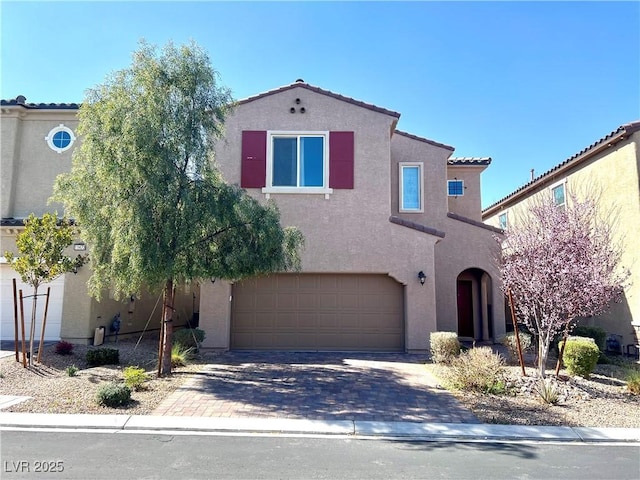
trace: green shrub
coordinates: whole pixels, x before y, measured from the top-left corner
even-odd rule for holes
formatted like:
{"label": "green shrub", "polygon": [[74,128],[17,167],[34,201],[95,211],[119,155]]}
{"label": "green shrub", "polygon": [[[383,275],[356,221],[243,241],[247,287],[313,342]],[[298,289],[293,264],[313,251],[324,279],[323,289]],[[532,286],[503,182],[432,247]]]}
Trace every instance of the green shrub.
{"label": "green shrub", "polygon": [[567,339],[562,360],[570,375],[578,375],[587,378],[596,366],[600,353],[598,347],[592,338],[571,336]]}
{"label": "green shrub", "polygon": [[[509,360],[514,361],[518,361],[518,354],[516,337],[515,332],[509,332],[499,340],[507,349],[509,354]],[[521,348],[523,352],[530,348],[532,345],[532,335],[525,332],[519,332],[519,336]]]}
{"label": "green shrub", "polygon": [[75,365],[71,365],[73,366],[68,366],[65,370],[66,374],[70,377],[76,376],[78,369]]}
{"label": "green shrub", "polygon": [[193,347],[186,347],[179,343],[175,343],[172,345],[171,356],[171,363],[172,367],[177,367],[186,365],[193,359],[194,349]]}
{"label": "green shrub", "polygon": [[199,347],[202,342],[203,342],[205,337],[205,333],[203,330],[196,328],[184,328],[174,332],[173,342],[178,343],[188,348],[192,348],[197,351]]}
{"label": "green shrub", "polygon": [[99,348],[86,351],[86,359],[87,363],[91,366],[95,366],[115,364],[119,364],[119,352],[117,349],[105,348]]}
{"label": "green shrub", "polygon": [[572,336],[592,338],[595,342],[601,352],[604,352],[606,347],[606,337],[607,335],[605,330],[599,327],[593,326],[577,326],[572,332]]}
{"label": "green shrub", "polygon": [[128,386],[111,382],[113,383],[103,384],[97,389],[96,400],[99,405],[103,405],[109,407],[116,407],[125,405],[131,400],[131,390]]}
{"label": "green shrub", "polygon": [[478,348],[473,348],[452,359],[449,366],[445,371],[445,380],[450,383],[452,387],[462,390],[470,390],[488,393],[501,393],[505,391],[504,374],[504,358],[498,354],[494,353],[490,347],[480,347]]}
{"label": "green shrub", "polygon": [[55,348],[55,353],[59,355],[68,355],[72,354],[74,346],[74,345],[68,342],[64,341],[60,341],[56,343]]}
{"label": "green shrub", "polygon": [[631,393],[635,395],[640,395],[640,371],[634,370],[629,373],[626,378],[627,384],[627,390]]}
{"label": "green shrub", "polygon": [[446,363],[450,361],[460,353],[460,344],[458,338],[457,333],[453,332],[432,332],[430,336],[430,349],[432,362],[437,363]]}
{"label": "green shrub", "polygon": [[145,388],[145,382],[149,381],[149,376],[144,369],[136,366],[129,366],[124,369],[123,374],[125,385],[134,390],[137,391],[141,390]]}

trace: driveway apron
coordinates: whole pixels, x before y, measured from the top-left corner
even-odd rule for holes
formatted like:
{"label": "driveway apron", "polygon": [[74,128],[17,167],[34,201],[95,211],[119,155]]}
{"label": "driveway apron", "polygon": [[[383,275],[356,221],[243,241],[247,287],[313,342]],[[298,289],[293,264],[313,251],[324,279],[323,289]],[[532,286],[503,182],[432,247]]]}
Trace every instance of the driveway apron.
{"label": "driveway apron", "polygon": [[422,355],[399,354],[266,352],[227,352],[219,356],[163,401],[152,415],[223,417],[295,418],[300,419],[466,423],[479,423],[474,415],[460,405],[453,395],[437,386],[437,382],[425,368],[426,357]]}

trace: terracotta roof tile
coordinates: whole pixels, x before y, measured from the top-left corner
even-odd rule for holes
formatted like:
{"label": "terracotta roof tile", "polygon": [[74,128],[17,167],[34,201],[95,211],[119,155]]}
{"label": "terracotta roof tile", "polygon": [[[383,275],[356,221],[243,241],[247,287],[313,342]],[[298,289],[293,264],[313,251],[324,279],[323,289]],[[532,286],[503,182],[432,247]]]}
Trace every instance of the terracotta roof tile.
{"label": "terracotta roof tile", "polygon": [[309,84],[298,78],[294,83],[261,93],[238,101],[237,103],[241,105],[262,98],[289,90],[295,88],[302,88],[346,102],[350,103],[357,106],[388,115],[398,118],[400,117],[400,113],[367,103],[320,88]]}
{"label": "terracotta roof tile", "polygon": [[408,138],[426,143],[439,147],[444,148],[453,152],[455,149],[454,147],[444,144],[422,137],[417,136],[406,132],[395,129],[394,133],[404,136]]}
{"label": "terracotta roof tile", "polygon": [[587,147],[583,149],[549,170],[540,175],[508,195],[483,210],[483,215],[510,199],[531,189],[536,185],[544,181],[548,177],[562,169],[570,168],[589,158],[594,154],[601,150],[609,147],[635,132],[640,130],[640,119],[620,126],[616,129]]}
{"label": "terracotta roof tile", "polygon": [[396,216],[390,216],[388,220],[392,223],[403,226],[425,233],[443,238],[445,237],[445,233],[434,228],[430,227],[410,221],[401,218]]}
{"label": "terracotta roof tile", "polygon": [[26,102],[26,97],[20,95],[14,99],[6,100],[4,99],[0,100],[0,106],[20,106],[27,109],[68,110],[79,110],[80,105],[76,103],[38,103],[38,104]]}
{"label": "terracotta roof tile", "polygon": [[482,166],[487,166],[491,164],[492,159],[489,157],[452,157],[447,160],[448,165],[465,166],[465,165]]}

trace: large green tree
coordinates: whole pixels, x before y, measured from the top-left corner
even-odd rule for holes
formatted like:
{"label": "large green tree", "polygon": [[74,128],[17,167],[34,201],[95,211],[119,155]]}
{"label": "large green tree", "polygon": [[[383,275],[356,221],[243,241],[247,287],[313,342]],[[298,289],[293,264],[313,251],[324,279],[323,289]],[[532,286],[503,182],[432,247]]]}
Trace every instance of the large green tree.
{"label": "large green tree", "polygon": [[88,245],[93,272],[89,282],[90,293],[97,298],[109,287],[117,299],[140,292],[142,286],[164,290],[165,303],[159,374],[171,373],[173,291],[176,283],[214,277],[234,280],[253,275],[299,268],[302,235],[294,227],[282,228],[275,204],[262,205],[237,186],[227,184],[213,165],[213,146],[222,134],[225,117],[233,105],[229,90],[220,86],[207,54],[194,43],[177,47],[170,43],[161,50],[142,42],[129,68],[116,72],[101,85],[88,91],[79,112],[78,131],[82,139],[80,147],[74,152],[71,172],[57,177],[54,198],[64,203],[68,214],[76,220]]}

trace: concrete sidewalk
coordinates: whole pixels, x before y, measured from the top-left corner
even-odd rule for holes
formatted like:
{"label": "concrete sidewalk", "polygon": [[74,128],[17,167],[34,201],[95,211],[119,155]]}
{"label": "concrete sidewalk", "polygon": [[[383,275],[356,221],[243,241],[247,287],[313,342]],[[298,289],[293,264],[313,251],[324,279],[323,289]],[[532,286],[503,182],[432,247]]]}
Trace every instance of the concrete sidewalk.
{"label": "concrete sidewalk", "polygon": [[351,436],[358,438],[409,438],[430,441],[513,441],[572,442],[625,442],[640,443],[640,429],[537,426],[518,426],[460,423],[428,423],[337,420],[333,421],[294,419],[262,418],[227,418],[130,415],[91,415],[39,414],[0,412],[0,430],[15,429],[41,429],[94,430],[114,433],[118,432],[135,433],[151,432],[174,433],[199,433],[291,434]]}

